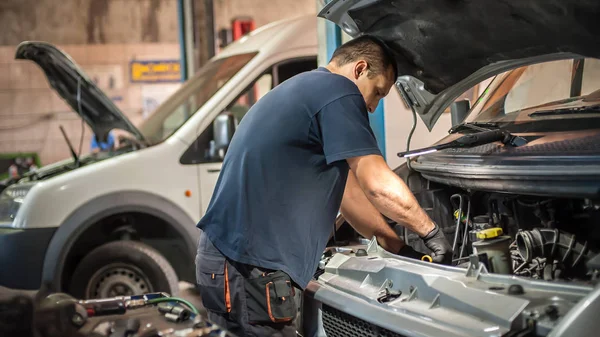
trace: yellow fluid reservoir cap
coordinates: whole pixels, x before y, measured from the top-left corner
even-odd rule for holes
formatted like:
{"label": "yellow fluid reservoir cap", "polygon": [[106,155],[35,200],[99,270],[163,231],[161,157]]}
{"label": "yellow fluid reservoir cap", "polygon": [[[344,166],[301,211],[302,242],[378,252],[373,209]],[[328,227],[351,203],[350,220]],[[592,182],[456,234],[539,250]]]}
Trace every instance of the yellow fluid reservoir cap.
{"label": "yellow fluid reservoir cap", "polygon": [[495,238],[504,234],[502,228],[488,228],[490,229],[485,229],[477,232],[477,238],[480,239],[488,239]]}

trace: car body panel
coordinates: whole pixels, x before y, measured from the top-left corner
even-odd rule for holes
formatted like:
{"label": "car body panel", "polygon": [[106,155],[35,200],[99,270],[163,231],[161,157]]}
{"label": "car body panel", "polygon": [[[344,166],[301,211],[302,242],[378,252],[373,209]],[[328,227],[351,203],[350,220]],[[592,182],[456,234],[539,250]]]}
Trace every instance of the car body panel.
{"label": "car body panel", "polygon": [[[176,204],[166,196],[140,191],[118,191],[113,193],[105,194],[93,198],[78,207],[57,229],[49,243],[45,254],[41,281],[52,286],[56,291],[60,291],[58,285],[63,284],[63,270],[68,268],[65,262],[72,246],[77,243],[81,235],[99,220],[121,213],[138,212],[153,216],[171,225],[171,229],[175,231],[180,239],[175,243],[169,245],[169,251],[181,253],[176,260],[169,260],[174,269],[180,260],[189,264],[178,270],[179,278],[194,283],[193,263],[196,251],[196,246],[200,231],[195,227],[196,221],[184,212],[183,208]],[[25,231],[32,231],[28,227]]]}
{"label": "car body panel", "polygon": [[[192,193],[191,197],[186,197],[185,191],[189,189],[193,191],[197,191],[198,181],[197,173],[194,166],[183,166],[178,163],[178,155],[188,147],[177,139],[169,139],[161,146],[151,147],[128,153],[73,170],[69,172],[35,183],[25,198],[13,222],[13,228],[32,228],[55,227],[60,226],[70,214],[88,201],[102,195],[126,191],[132,191],[143,192],[161,196],[180,206],[193,219],[198,219],[200,202],[198,193]],[[11,185],[6,189],[18,188],[18,185]],[[156,164],[156,159],[160,157],[160,165]],[[169,172],[178,172],[170,176]]]}
{"label": "car body panel", "polygon": [[[561,320],[571,310],[575,310],[590,299],[596,298],[598,292],[592,286],[542,282],[513,276],[488,273],[483,264],[474,263],[467,268],[450,267],[393,255],[380,248],[374,237],[368,245],[358,245],[342,247],[347,251],[334,253],[329,259],[324,259],[321,265],[323,273],[310,283],[305,292],[305,301],[310,306],[320,307],[321,320],[304,318],[306,331],[312,331],[312,336],[324,336],[323,331],[339,332],[339,326],[345,324],[347,328],[354,325],[356,330],[353,336],[360,334],[360,326],[372,325],[370,329],[384,329],[388,331],[377,335],[414,337],[437,336],[501,336],[511,331],[527,329],[530,320],[534,319],[540,334],[560,326],[572,324]],[[559,318],[551,318],[544,312],[548,306],[557,306]],[[348,321],[349,316],[341,317],[336,310],[352,316],[350,320],[363,321],[359,325]],[[589,336],[588,332],[577,329],[579,333],[570,336]],[[386,291],[400,296],[385,300]],[[368,253],[356,256],[357,249],[363,249]]]}
{"label": "car body panel", "polygon": [[0,265],[4,266],[0,270],[0,280],[3,280],[3,286],[8,288],[23,289],[39,289],[44,260],[49,243],[57,228],[50,228],[30,229],[26,230],[9,228],[0,228]]}
{"label": "car body panel", "polygon": [[[524,64],[540,62],[549,57],[569,58],[575,55],[594,57],[600,56],[600,37],[595,19],[600,12],[600,3],[586,0],[554,1],[539,0],[515,2],[482,1],[460,2],[442,0],[418,1],[335,0],[327,4],[318,15],[337,24],[352,37],[364,34],[369,34],[380,38],[388,44],[396,56],[400,83],[412,90],[412,100],[406,104],[412,105],[419,114],[430,131],[444,109],[457,97],[475,84],[499,73],[503,69],[516,66],[506,62],[518,62]],[[436,97],[442,95],[447,98]]]}

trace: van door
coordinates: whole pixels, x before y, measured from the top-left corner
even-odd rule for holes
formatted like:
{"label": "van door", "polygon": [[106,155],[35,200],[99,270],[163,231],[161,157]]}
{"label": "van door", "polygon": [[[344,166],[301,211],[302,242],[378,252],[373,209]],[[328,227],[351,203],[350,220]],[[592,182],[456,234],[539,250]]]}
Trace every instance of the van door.
{"label": "van door", "polygon": [[278,84],[302,72],[313,70],[317,68],[317,61],[316,57],[289,60],[276,64],[268,69],[254,81],[252,85],[247,88],[220,114],[215,118],[210,126],[205,130],[201,134],[180,159],[181,164],[198,164],[199,185],[201,200],[201,215],[204,215],[209,204],[219,176],[226,151],[232,136],[237,126],[248,111],[258,100]]}

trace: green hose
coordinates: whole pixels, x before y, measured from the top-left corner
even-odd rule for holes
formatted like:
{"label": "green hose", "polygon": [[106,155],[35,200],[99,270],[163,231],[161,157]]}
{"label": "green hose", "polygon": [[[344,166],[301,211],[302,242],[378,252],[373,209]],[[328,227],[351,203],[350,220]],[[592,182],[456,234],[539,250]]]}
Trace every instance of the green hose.
{"label": "green hose", "polygon": [[160,298],[152,299],[147,301],[148,304],[155,304],[163,302],[169,302],[173,301],[182,303],[186,305],[189,309],[191,309],[194,314],[198,315],[199,311],[188,301],[181,298],[173,297],[166,297],[164,298]]}

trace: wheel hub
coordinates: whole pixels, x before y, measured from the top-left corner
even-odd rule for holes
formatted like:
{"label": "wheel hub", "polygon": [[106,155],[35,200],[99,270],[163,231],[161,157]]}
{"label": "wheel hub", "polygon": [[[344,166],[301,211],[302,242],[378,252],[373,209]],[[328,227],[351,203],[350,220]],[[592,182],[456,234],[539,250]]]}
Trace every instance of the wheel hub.
{"label": "wheel hub", "polygon": [[112,264],[104,267],[97,271],[92,277],[86,288],[86,298],[104,298],[118,296],[128,296],[146,293],[153,291],[152,286],[147,277],[140,269],[132,265],[120,264]]}

